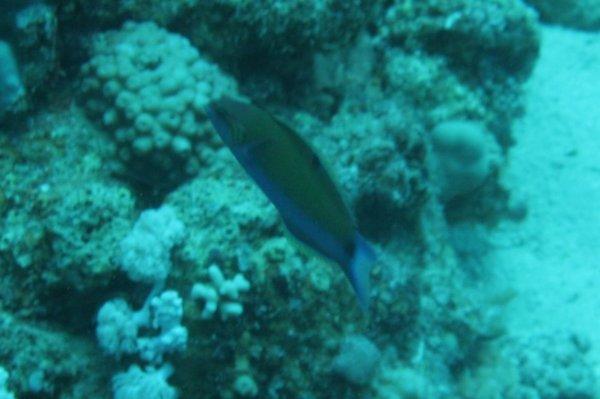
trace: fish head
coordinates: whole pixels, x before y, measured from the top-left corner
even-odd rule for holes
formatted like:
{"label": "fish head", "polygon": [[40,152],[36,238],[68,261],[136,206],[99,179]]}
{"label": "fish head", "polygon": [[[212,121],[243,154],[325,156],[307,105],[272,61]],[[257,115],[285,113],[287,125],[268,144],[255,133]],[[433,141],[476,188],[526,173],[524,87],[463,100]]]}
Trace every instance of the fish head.
{"label": "fish head", "polygon": [[209,119],[215,128],[215,129],[225,144],[230,147],[235,147],[246,141],[247,131],[246,133],[247,127],[237,116],[236,111],[227,100],[227,98],[223,98],[223,99],[212,102],[204,108]]}

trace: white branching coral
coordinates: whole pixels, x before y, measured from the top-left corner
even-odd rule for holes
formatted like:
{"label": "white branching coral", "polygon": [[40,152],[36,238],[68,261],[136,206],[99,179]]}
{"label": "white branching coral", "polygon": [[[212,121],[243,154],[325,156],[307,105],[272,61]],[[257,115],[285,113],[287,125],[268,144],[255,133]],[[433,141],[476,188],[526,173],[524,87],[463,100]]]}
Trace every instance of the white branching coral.
{"label": "white branching coral", "polygon": [[191,295],[193,299],[200,299],[204,301],[204,307],[200,316],[204,319],[211,319],[218,309],[223,320],[233,317],[240,316],[243,312],[243,304],[239,301],[240,294],[250,289],[250,283],[245,279],[243,275],[238,273],[231,279],[226,279],[218,266],[213,264],[208,269],[208,275],[211,283],[198,283],[194,284],[191,291]]}
{"label": "white branching coral", "polygon": [[[149,302],[140,311],[134,311],[123,299],[116,299],[106,302],[98,312],[96,333],[101,347],[109,354],[119,357],[129,354],[138,354],[141,359],[150,364],[160,364],[165,354],[182,351],[186,348],[188,336],[187,329],[181,325],[183,313],[183,305],[182,300],[176,291],[169,290],[151,298]],[[140,330],[158,333],[154,335],[139,336]]]}
{"label": "white branching coral", "polygon": [[142,213],[131,231],[121,242],[117,259],[122,269],[132,281],[155,284],[165,281],[171,267],[170,252],[173,246],[180,242],[184,236],[185,228],[172,207],[166,205],[156,210],[147,210]]}

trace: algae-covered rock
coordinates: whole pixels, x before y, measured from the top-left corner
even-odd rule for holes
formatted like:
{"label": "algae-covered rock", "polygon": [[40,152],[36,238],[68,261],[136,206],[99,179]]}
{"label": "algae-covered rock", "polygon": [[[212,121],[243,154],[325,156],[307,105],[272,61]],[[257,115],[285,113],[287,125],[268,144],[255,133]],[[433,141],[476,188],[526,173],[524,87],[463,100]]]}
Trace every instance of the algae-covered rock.
{"label": "algae-covered rock", "polygon": [[517,399],[523,398],[544,399],[592,399],[598,396],[598,383],[593,364],[588,356],[589,344],[580,336],[562,331],[545,331],[538,333],[525,334],[507,337],[494,344],[493,350],[486,352],[481,365],[477,368],[468,371],[461,377],[460,386],[462,394],[469,399],[494,399],[498,398]]}
{"label": "algae-covered rock", "polygon": [[423,112],[422,117],[429,123],[435,124],[445,120],[458,117],[481,118],[486,118],[490,113],[480,92],[463,81],[452,71],[444,57],[412,54],[395,49],[391,49],[385,53],[386,61],[383,76],[386,83],[386,90],[406,100],[411,107]]}
{"label": "algae-covered rock", "polygon": [[411,48],[421,48],[429,52],[446,56],[457,70],[468,74],[470,78],[489,79],[506,74],[524,78],[530,73],[539,50],[539,39],[537,30],[535,14],[518,0],[469,1],[465,0],[431,0],[429,1],[397,1],[387,10],[383,25],[384,34],[394,43]]}
{"label": "algae-covered rock", "polygon": [[[79,22],[84,22],[88,28],[101,29],[115,28],[127,19],[133,19],[137,21],[150,21],[162,26],[166,26],[187,13],[195,7],[202,7],[205,3],[198,0],[130,0],[126,1],[98,0],[91,7],[86,0],[48,0],[57,5],[60,22],[66,26]],[[78,29],[70,33],[82,32]]]}
{"label": "algae-covered rock", "polygon": [[595,0],[526,0],[526,2],[532,5],[539,13],[542,20],[546,22],[560,25],[571,28],[594,31],[600,29],[600,3]]}
{"label": "algae-covered rock", "polygon": [[563,332],[553,332],[545,334],[533,335],[529,337],[518,337],[507,343],[505,355],[510,359],[513,366],[517,368],[519,375],[520,386],[504,388],[509,392],[508,397],[520,397],[523,391],[536,391],[539,398],[558,399],[595,398],[597,393],[597,379],[592,365],[586,355],[589,350],[589,346],[584,339],[576,335]]}
{"label": "algae-covered rock", "polygon": [[10,383],[18,397],[50,397],[57,396],[74,399],[84,397],[109,398],[107,384],[109,370],[105,366],[94,345],[81,337],[56,330],[47,325],[25,322],[2,311],[0,318],[0,362],[10,373]]}
{"label": "algae-covered rock", "polygon": [[343,109],[334,117],[330,126],[325,129],[323,137],[315,140],[320,149],[328,149],[328,156],[335,166],[334,174],[340,177],[348,201],[354,206],[359,227],[367,236],[379,240],[385,240],[400,230],[410,231],[417,216],[428,195],[429,188],[426,176],[425,149],[423,137],[419,135],[420,126],[414,124],[409,116],[393,103],[384,103],[367,112],[354,112],[350,109]]}
{"label": "algae-covered rock", "polygon": [[251,2],[232,0],[214,0],[206,3],[195,9],[195,16],[199,22],[190,25],[188,35],[192,41],[220,59],[232,58],[254,60],[256,68],[271,64],[283,65],[283,61],[293,64],[299,61],[299,56],[312,54],[315,50],[338,44],[347,44],[370,19],[373,3],[363,0],[343,1],[339,0],[311,1],[296,0],[286,1],[263,0]]}
{"label": "algae-covered rock", "polygon": [[3,119],[6,113],[15,113],[24,107],[25,89],[18,69],[17,62],[11,47],[7,42],[0,41],[0,120]]}
{"label": "algae-covered rock", "polygon": [[[32,122],[30,131],[23,135],[17,146],[7,140],[3,142],[0,166],[3,178],[2,203],[0,207],[0,252],[4,266],[1,274],[15,286],[3,291],[2,300],[6,308],[27,314],[40,311],[39,297],[58,287],[69,287],[73,294],[105,286],[116,269],[116,265],[113,261],[120,239],[127,233],[134,218],[134,199],[127,188],[109,177],[111,157],[115,154],[110,144],[88,124],[82,114],[76,111],[66,111],[62,113],[41,115]],[[42,308],[58,309],[57,302],[43,302]]]}
{"label": "algae-covered rock", "polygon": [[424,110],[422,117],[433,125],[450,118],[475,119],[482,120],[495,136],[503,150],[512,144],[511,121],[522,113],[521,84],[531,72],[539,53],[540,38],[535,13],[520,1],[514,0],[475,1],[459,0],[443,1],[431,0],[427,1],[398,1],[391,4],[382,17],[381,35],[393,50],[387,56],[389,60],[386,72],[390,88],[398,88],[407,94],[406,100],[414,105],[418,111]]}
{"label": "algae-covered rock", "polygon": [[58,34],[56,16],[53,8],[41,2],[27,1],[16,2],[10,1],[0,5],[0,86],[0,120],[6,119],[11,122],[24,111],[32,109],[34,101],[45,97],[45,87],[54,82],[59,68],[59,53],[57,47]]}

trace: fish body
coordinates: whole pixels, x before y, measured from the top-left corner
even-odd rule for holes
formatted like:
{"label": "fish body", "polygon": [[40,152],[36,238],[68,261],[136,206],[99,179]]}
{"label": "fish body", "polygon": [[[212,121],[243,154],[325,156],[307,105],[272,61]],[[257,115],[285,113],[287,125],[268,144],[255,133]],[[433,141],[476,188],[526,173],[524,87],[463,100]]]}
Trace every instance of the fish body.
{"label": "fish body", "polygon": [[351,283],[363,308],[368,308],[369,290],[369,270],[376,257],[370,246],[356,230],[351,214],[334,182],[314,150],[293,130],[257,106],[225,97],[211,103],[205,111],[219,135],[248,174],[256,183],[278,210],[286,227],[295,238],[324,257],[340,265]]}

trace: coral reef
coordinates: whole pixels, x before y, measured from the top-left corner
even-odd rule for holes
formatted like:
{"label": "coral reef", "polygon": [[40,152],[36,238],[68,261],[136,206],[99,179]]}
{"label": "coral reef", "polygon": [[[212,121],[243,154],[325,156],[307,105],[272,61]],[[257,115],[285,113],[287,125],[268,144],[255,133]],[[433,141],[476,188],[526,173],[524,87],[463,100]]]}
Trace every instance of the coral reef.
{"label": "coral reef", "polygon": [[411,108],[426,109],[423,116],[428,123],[434,125],[453,118],[467,118],[482,119],[490,116],[480,93],[461,80],[449,67],[447,61],[442,57],[434,55],[429,57],[418,53],[414,55],[398,49],[392,49],[385,54],[386,59],[385,68],[383,74],[388,92],[400,93],[402,100],[410,104]]}
{"label": "coral reef", "polygon": [[432,160],[434,164],[431,168],[434,174],[434,184],[438,190],[438,194],[442,202],[446,202],[458,196],[468,194],[483,184],[486,179],[492,174],[493,170],[499,168],[500,151],[494,139],[485,129],[482,125],[472,121],[454,120],[449,120],[436,126],[431,133],[431,138],[433,153]]}
{"label": "coral reef", "polygon": [[58,61],[57,42],[58,38],[57,23],[53,8],[41,2],[34,1],[27,4],[16,12],[14,22],[14,29],[10,38],[20,62],[20,70],[28,90],[32,94],[42,90],[43,86],[48,84],[53,74],[57,74]]}
{"label": "coral reef", "polygon": [[143,370],[137,365],[132,365],[126,372],[120,373],[114,376],[112,381],[113,387],[114,399],[134,399],[138,398],[157,399],[177,399],[177,394],[174,388],[168,384],[167,380],[173,372],[172,367],[165,365],[158,369],[152,367],[148,367]]}
{"label": "coral reef", "polygon": [[363,336],[359,335],[353,335],[345,337],[341,344],[339,353],[333,360],[332,367],[332,371],[350,383],[358,385],[363,385],[369,382],[373,375],[380,359],[381,355],[378,349],[370,340]]}
{"label": "coral reef", "polygon": [[307,114],[297,114],[293,122],[301,133],[313,140],[313,144],[325,155],[324,161],[331,164],[332,173],[347,194],[347,199],[354,207],[359,229],[369,238],[384,240],[400,230],[411,231],[418,216],[429,195],[430,187],[427,181],[426,144],[422,135],[422,127],[392,102],[379,102],[366,110],[356,110],[354,101],[348,101],[332,119],[330,124],[326,125]]}
{"label": "coral reef", "polygon": [[83,80],[82,85],[84,106],[94,120],[108,132],[117,144],[119,157],[127,164],[127,173],[148,186],[168,191],[189,177],[199,172],[201,166],[211,162],[212,151],[219,145],[211,131],[203,109],[209,101],[222,95],[235,93],[236,87],[235,82],[223,74],[217,66],[204,60],[186,38],[166,31],[151,23],[139,23],[127,22],[121,30],[103,33],[95,38],[90,61],[83,66]]}
{"label": "coral reef", "polygon": [[589,348],[583,339],[577,336],[558,332],[543,334],[522,339],[515,339],[506,349],[508,357],[512,359],[518,370],[520,386],[508,387],[509,396],[521,397],[527,392],[532,394],[535,392],[539,398],[557,399],[594,398],[596,393],[596,379],[594,371],[584,355]]}
{"label": "coral reef", "polygon": [[378,399],[435,399],[444,397],[444,385],[438,382],[434,383],[427,378],[423,370],[402,363],[397,361],[389,361],[383,365],[377,374],[372,385],[372,389],[374,393],[374,397]]}
{"label": "coral reef", "polygon": [[[130,19],[138,21],[151,21],[160,26],[166,26],[173,23],[176,19],[186,15],[195,8],[205,6],[197,0],[174,0],[170,1],[156,0],[129,0],[125,1],[97,0],[92,7],[84,0],[49,0],[57,9],[58,18],[60,24],[72,29],[77,20],[85,23],[87,28],[91,30],[104,30],[120,26],[125,20]],[[81,29],[64,32],[68,37],[75,39],[72,35],[83,32]]]}
{"label": "coral reef", "polygon": [[[522,112],[519,83],[529,76],[539,52],[539,35],[534,12],[518,0],[496,0],[487,2],[462,0],[443,1],[433,0],[424,2],[406,1],[396,1],[388,8],[383,19],[381,34],[391,46],[400,49],[399,54],[408,53],[408,57],[401,55],[400,63],[392,70],[406,77],[395,84],[391,79],[392,87],[408,86],[413,94],[423,87],[427,94],[416,94],[421,100],[416,109],[434,106],[437,112],[432,114],[426,110],[423,116],[430,119],[428,128],[449,118],[474,119],[482,121],[494,134],[502,148],[506,149],[511,144],[510,121]],[[409,61],[407,74],[401,68]]]}
{"label": "coral reef", "polygon": [[[41,2],[35,1],[26,1],[22,2],[7,2],[0,7],[0,40],[2,47],[9,46],[14,54],[14,58],[10,61],[4,47],[0,53],[2,60],[0,74],[1,78],[2,98],[0,102],[0,120],[4,117],[11,119],[28,109],[32,108],[34,101],[47,95],[44,88],[55,80],[58,69],[59,57],[57,49],[57,42],[58,38],[56,17],[53,8]],[[10,92],[4,91],[11,88],[13,92],[12,99],[8,97]],[[8,108],[3,103],[9,100]]]}
{"label": "coral reef", "polygon": [[494,351],[487,354],[487,359],[480,368],[468,371],[461,382],[461,388],[466,398],[489,399],[501,398],[514,399],[521,398],[546,399],[593,399],[597,397],[598,391],[597,379],[592,365],[587,357],[589,346],[581,337],[563,332],[547,332],[526,336],[518,336],[508,337],[495,345]]}
{"label": "coral reef", "polygon": [[518,0],[470,1],[466,0],[434,1],[421,2],[409,1],[396,1],[385,13],[384,35],[393,42],[409,48],[422,49],[434,54],[442,54],[450,61],[450,65],[468,73],[469,79],[487,80],[495,78],[496,74],[506,74],[524,78],[531,72],[539,47],[534,14]]}
{"label": "coral reef", "polygon": [[[55,93],[49,89],[22,130],[0,135],[0,308],[0,362],[10,375],[9,385],[18,397],[110,397],[110,388],[116,399],[195,397],[244,398],[430,398],[458,397],[463,376],[480,366],[481,356],[502,333],[501,304],[477,292],[460,248],[451,241],[452,222],[489,223],[503,217],[509,194],[498,181],[503,157],[511,145],[510,123],[518,113],[520,85],[532,68],[539,46],[534,15],[518,1],[281,1],[185,0],[170,2],[156,0],[100,1],[93,6],[79,0],[53,0],[54,8],[33,1],[10,12],[10,24],[22,32],[2,40],[11,45],[28,95],[49,80],[59,59],[64,77]],[[372,272],[372,306],[367,317],[360,309],[343,272],[293,244],[275,210],[223,146],[205,118],[204,105],[223,94],[237,95],[238,87],[313,144],[331,168],[361,230],[375,245],[379,259]],[[27,67],[24,50],[43,55],[37,73]],[[544,393],[545,387],[529,381],[523,368],[517,373],[528,388]],[[586,373],[579,389],[569,373],[566,384],[587,393]],[[560,368],[565,363],[549,353],[543,360]],[[520,362],[541,376],[528,357]],[[435,380],[435,389],[421,390]]]}
{"label": "coral reef", "polygon": [[[182,301],[176,291],[165,291],[159,295],[152,297],[142,309],[134,312],[124,300],[120,299],[112,300],[104,304],[98,312],[96,333],[101,347],[108,353],[117,357],[125,355],[138,354],[143,361],[153,364],[161,364],[164,354],[185,350],[188,336],[187,329],[180,324],[183,312]],[[151,329],[158,330],[158,336],[145,336],[139,337],[138,332],[142,329],[146,330]]]}
{"label": "coral reef", "polygon": [[0,98],[0,120],[8,112],[15,112],[20,106],[24,98],[25,91],[13,52],[9,44],[0,40],[0,92],[2,95]]}
{"label": "coral reef", "polygon": [[[2,301],[5,309],[16,311],[21,314],[55,312],[57,320],[64,317],[77,324],[82,322],[68,319],[71,312],[65,311],[67,305],[88,307],[96,299],[88,294],[112,282],[117,265],[112,261],[117,252],[119,242],[128,232],[134,216],[134,200],[132,194],[121,184],[109,178],[111,158],[115,155],[111,145],[89,125],[78,110],[68,110],[55,114],[43,113],[31,121],[30,131],[19,140],[18,147],[6,137],[1,137],[2,143],[0,168],[3,178],[0,206],[1,221],[0,254],[4,266],[2,270]],[[53,295],[65,291],[67,286],[71,291],[72,299],[81,294],[80,300],[68,301],[40,301],[40,296]],[[12,285],[22,288],[15,291],[8,287]]]}
{"label": "coral reef", "polygon": [[[189,290],[189,281],[201,281],[204,289],[229,286],[237,281],[236,290],[226,289],[215,311],[222,312],[223,303],[230,302],[244,312],[234,317],[208,317],[212,312],[207,303],[186,307],[185,316],[191,321],[188,325],[190,335],[195,337],[194,343],[175,364],[177,371],[176,378],[186,380],[193,375],[202,376],[194,386],[187,385],[181,395],[201,391],[220,392],[225,397],[232,395],[251,378],[259,396],[270,389],[282,395],[301,391],[318,392],[311,386],[316,382],[321,386],[326,383],[331,357],[317,357],[318,366],[308,368],[301,363],[307,361],[302,353],[312,347],[311,342],[326,340],[333,333],[334,325],[326,314],[337,314],[350,320],[359,315],[353,295],[342,274],[333,272],[318,262],[307,267],[305,257],[299,254],[282,235],[282,228],[274,210],[249,180],[230,177],[226,174],[241,174],[239,167],[232,163],[231,172],[223,173],[220,179],[197,178],[170,195],[166,200],[186,222],[189,233],[179,249],[174,251],[174,260],[186,266],[173,270],[171,277],[173,285]],[[325,285],[325,276],[344,293],[342,302],[331,298],[336,289]],[[237,299],[234,291],[240,292],[241,272],[252,288]],[[210,369],[189,366],[200,363],[206,356],[214,357],[215,366]],[[290,306],[303,317],[295,321],[288,318]],[[345,317],[336,309],[346,303],[350,313]],[[330,309],[315,313],[308,311],[315,306]],[[319,331],[306,331],[308,325],[319,325]],[[304,287],[298,283],[309,279],[315,282]],[[288,359],[300,356],[297,362],[288,363]],[[318,299],[317,292],[331,299]],[[320,276],[310,277],[312,269]],[[211,234],[203,227],[210,225]],[[184,362],[186,367],[178,367],[179,362]],[[268,328],[271,333],[265,335],[264,328]],[[267,370],[281,370],[275,374]]]}
{"label": "coral reef", "polygon": [[14,399],[14,394],[8,391],[6,387],[6,383],[8,379],[8,374],[4,368],[0,366],[0,399]]}
{"label": "coral reef", "polygon": [[342,46],[350,42],[370,21],[375,2],[360,0],[344,1],[338,0],[316,1],[291,0],[287,1],[276,1],[264,0],[253,2],[242,2],[235,0],[216,0],[207,2],[183,19],[184,32],[194,44],[203,49],[238,76],[241,84],[262,98],[277,97],[283,100],[286,91],[293,89],[300,90],[305,83],[312,56],[317,50],[327,47]]}
{"label": "coral reef", "polygon": [[10,371],[10,383],[19,398],[27,395],[48,396],[58,395],[65,398],[97,397],[102,398],[106,397],[106,371],[95,347],[88,341],[79,336],[55,330],[44,324],[34,324],[22,321],[2,311],[0,315],[0,339],[2,343],[0,351],[0,360],[6,369]]}
{"label": "coral reef", "polygon": [[593,0],[526,0],[526,2],[532,5],[540,14],[542,20],[546,22],[562,25],[566,27],[584,30],[596,30],[600,29],[600,6],[597,1]]}
{"label": "coral reef", "polygon": [[[240,316],[243,312],[243,308],[242,304],[238,302],[240,293],[250,290],[250,284],[240,273],[236,274],[232,279],[225,279],[220,269],[217,265],[210,265],[207,270],[212,284],[195,283],[192,287],[191,294],[192,299],[202,299],[204,304],[201,317],[207,319],[212,318],[218,308],[222,319]],[[219,301],[224,298],[226,301]]]}
{"label": "coral reef", "polygon": [[167,277],[171,268],[170,253],[173,246],[181,242],[184,236],[184,225],[177,217],[173,209],[166,205],[156,210],[147,210],[142,213],[130,232],[120,242],[117,260],[121,268],[132,281],[153,284],[164,281]]}
{"label": "coral reef", "polygon": [[254,381],[251,376],[247,375],[241,375],[236,378],[234,385],[234,391],[242,397],[256,397],[258,393],[258,389]]}

